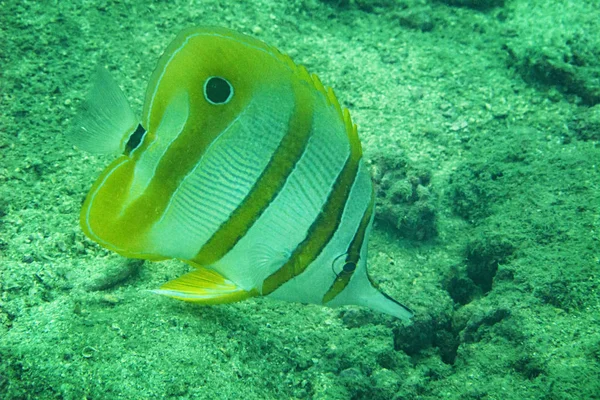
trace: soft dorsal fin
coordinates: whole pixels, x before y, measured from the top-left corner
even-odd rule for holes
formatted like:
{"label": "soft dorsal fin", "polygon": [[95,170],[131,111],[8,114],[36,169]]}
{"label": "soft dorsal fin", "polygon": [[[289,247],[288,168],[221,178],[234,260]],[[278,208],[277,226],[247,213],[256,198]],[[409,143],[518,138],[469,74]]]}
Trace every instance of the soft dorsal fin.
{"label": "soft dorsal fin", "polygon": [[295,64],[293,60],[289,56],[279,52],[277,49],[273,48],[272,49],[280,60],[289,66],[300,79],[306,82],[313,87],[327,99],[328,104],[334,108],[339,118],[344,124],[346,131],[346,133],[352,145],[361,147],[357,132],[357,127],[352,121],[350,114],[347,108],[341,107],[333,89],[325,86],[323,84],[317,75],[313,73],[311,74],[304,66]]}

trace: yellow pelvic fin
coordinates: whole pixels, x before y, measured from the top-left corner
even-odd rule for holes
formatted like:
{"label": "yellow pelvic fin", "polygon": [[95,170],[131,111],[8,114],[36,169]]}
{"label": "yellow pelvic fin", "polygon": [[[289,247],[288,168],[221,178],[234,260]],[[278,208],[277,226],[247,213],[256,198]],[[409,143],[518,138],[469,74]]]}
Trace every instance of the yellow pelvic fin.
{"label": "yellow pelvic fin", "polygon": [[181,300],[206,304],[218,304],[236,302],[258,295],[256,290],[246,291],[216,272],[205,268],[200,268],[168,282],[164,284],[161,288],[152,292]]}

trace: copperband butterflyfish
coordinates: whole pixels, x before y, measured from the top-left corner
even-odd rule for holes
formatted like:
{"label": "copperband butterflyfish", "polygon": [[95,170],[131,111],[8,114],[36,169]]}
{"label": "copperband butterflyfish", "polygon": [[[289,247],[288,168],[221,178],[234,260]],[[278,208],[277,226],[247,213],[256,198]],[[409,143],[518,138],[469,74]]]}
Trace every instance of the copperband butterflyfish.
{"label": "copperband butterflyfish", "polygon": [[376,288],[367,271],[367,245],[373,222],[375,196],[368,166],[363,159],[361,144],[348,110],[340,106],[332,89],[322,85],[318,77],[262,41],[224,28],[193,28],[182,31],[161,56],[148,84],[141,120],[135,116],[120,88],[103,69],[68,137],[82,150],[117,155],[94,183],[82,207],[79,221],[85,234],[100,245],[125,257],[152,260],[178,259],[192,266],[192,271],[165,284],[154,292],[183,300],[211,304],[232,302],[256,296],[329,306],[360,305],[407,320],[413,312]]}

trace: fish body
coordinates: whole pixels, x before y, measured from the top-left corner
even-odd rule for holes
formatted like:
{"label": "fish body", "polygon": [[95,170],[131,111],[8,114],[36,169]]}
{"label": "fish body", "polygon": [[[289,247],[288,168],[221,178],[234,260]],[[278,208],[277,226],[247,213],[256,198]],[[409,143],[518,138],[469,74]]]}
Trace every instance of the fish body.
{"label": "fish body", "polygon": [[193,28],[181,32],[164,53],[149,81],[141,122],[134,116],[118,86],[103,71],[70,137],[82,149],[119,154],[94,183],[82,208],[80,222],[84,233],[99,244],[126,257],[154,260],[179,259],[193,266],[193,271],[163,285],[155,292],[184,300],[212,304],[236,301],[260,295],[278,299],[335,306],[349,304],[362,305],[407,320],[412,314],[407,308],[376,289],[367,272],[367,245],[374,214],[374,196],[370,173],[363,160],[360,141],[348,111],[340,106],[332,89],[324,87],[318,78],[272,47],[256,39],[224,28]]}

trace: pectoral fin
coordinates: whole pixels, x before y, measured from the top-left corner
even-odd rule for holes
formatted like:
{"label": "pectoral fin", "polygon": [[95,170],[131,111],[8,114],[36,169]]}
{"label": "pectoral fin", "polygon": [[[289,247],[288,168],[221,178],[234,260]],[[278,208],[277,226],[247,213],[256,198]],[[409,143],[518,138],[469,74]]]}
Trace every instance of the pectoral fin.
{"label": "pectoral fin", "polygon": [[83,150],[98,154],[121,154],[125,149],[126,144],[139,125],[139,121],[131,109],[126,97],[121,90],[118,85],[104,68],[98,67],[94,85],[82,106],[82,110],[76,117],[71,127],[66,133],[71,142]]}
{"label": "pectoral fin", "polygon": [[190,302],[196,302],[206,304],[218,304],[236,302],[258,295],[257,291],[246,291],[216,272],[205,268],[200,268],[175,279],[170,281],[165,284],[159,289],[151,292]]}

